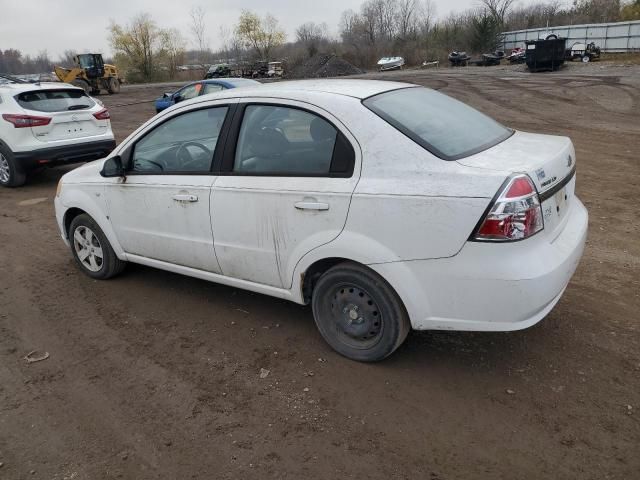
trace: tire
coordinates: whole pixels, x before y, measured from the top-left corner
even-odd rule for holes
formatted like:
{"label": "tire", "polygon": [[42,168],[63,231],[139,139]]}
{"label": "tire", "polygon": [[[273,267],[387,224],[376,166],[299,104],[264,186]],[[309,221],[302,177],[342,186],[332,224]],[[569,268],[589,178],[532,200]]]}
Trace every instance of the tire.
{"label": "tire", "polygon": [[395,351],[404,341],[410,329],[410,323],[405,307],[395,291],[381,276],[368,268],[349,262],[336,265],[324,273],[317,282],[312,293],[312,309],[316,325],[326,342],[337,352],[350,359],[363,362],[373,362],[382,360]]}
{"label": "tire", "polygon": [[0,185],[6,187],[16,187],[24,185],[26,181],[26,173],[16,161],[14,156],[10,149],[3,145],[0,145]]}
{"label": "tire", "polygon": [[96,222],[88,214],[80,214],[73,219],[69,228],[68,236],[73,256],[81,270],[90,277],[95,279],[106,280],[120,273],[126,265],[126,262],[119,260],[105,235]]}
{"label": "tire", "polygon": [[120,92],[120,82],[114,77],[110,77],[107,82],[107,90],[109,94],[115,94]]}
{"label": "tire", "polygon": [[86,80],[79,78],[77,78],[70,83],[73,85],[79,87],[83,89],[87,95],[90,95],[92,91],[92,88],[90,84]]}
{"label": "tire", "polygon": [[590,56],[585,54],[586,55],[583,55],[581,59],[582,63],[589,63],[590,61]]}

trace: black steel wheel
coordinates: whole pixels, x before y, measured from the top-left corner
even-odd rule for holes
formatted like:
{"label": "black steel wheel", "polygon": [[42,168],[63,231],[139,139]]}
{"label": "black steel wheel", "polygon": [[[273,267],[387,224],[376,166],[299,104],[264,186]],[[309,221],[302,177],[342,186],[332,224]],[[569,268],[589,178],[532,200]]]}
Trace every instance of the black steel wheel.
{"label": "black steel wheel", "polygon": [[312,298],[312,307],[316,324],[323,337],[331,347],[339,353],[353,360],[369,362],[382,360],[398,348],[406,337],[410,329],[409,319],[403,304],[397,294],[385,280],[373,271],[363,266],[351,263],[344,263],[331,268],[321,276],[314,288]]}

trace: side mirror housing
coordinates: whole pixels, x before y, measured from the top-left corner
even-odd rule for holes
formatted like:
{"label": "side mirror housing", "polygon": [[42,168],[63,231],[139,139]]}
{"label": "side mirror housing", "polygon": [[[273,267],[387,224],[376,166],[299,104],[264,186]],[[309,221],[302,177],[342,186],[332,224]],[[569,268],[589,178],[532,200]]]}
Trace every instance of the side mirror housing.
{"label": "side mirror housing", "polygon": [[175,95],[173,98],[174,103],[177,103],[183,100],[182,96],[180,95]]}
{"label": "side mirror housing", "polygon": [[119,177],[124,177],[125,173],[122,161],[122,158],[118,155],[116,155],[107,159],[104,163],[101,171],[100,172],[101,176],[106,178]]}

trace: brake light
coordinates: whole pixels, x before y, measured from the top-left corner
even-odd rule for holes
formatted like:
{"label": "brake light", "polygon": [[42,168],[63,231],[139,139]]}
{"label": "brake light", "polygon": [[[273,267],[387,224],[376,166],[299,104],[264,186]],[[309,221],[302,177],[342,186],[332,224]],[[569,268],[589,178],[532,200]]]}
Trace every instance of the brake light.
{"label": "brake light", "polygon": [[492,241],[508,241],[521,240],[531,236],[540,231],[544,228],[541,205],[535,186],[528,175],[518,175],[511,178],[502,190],[488,212],[471,238],[475,240]]}
{"label": "brake light", "polygon": [[5,120],[13,124],[15,128],[25,128],[43,126],[48,125],[51,121],[51,117],[44,117],[27,115],[7,114],[3,114],[2,117]]}
{"label": "brake light", "polygon": [[105,108],[101,110],[100,111],[93,114],[94,117],[99,120],[106,120],[110,119],[110,114],[108,110],[108,109]]}

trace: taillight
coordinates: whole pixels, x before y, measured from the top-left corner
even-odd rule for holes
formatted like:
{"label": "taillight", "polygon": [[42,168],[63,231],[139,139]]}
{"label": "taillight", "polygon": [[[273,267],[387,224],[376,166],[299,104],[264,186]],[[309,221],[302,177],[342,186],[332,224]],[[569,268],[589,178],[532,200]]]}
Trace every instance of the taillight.
{"label": "taillight", "polygon": [[27,115],[7,114],[3,114],[2,117],[5,120],[13,124],[15,128],[25,128],[43,126],[48,125],[51,121],[51,117],[44,117]]}
{"label": "taillight", "polygon": [[105,108],[101,110],[100,111],[93,114],[94,117],[99,120],[106,120],[110,119],[110,114],[108,110],[108,109]]}
{"label": "taillight", "polygon": [[475,240],[490,241],[508,241],[521,240],[531,236],[543,229],[543,221],[541,205],[535,186],[528,175],[518,175],[511,178],[503,188],[471,238]]}

